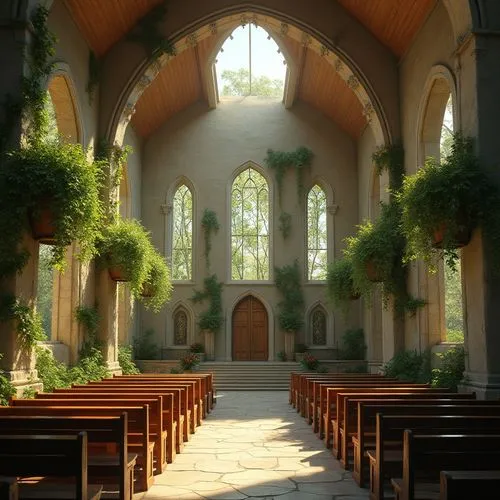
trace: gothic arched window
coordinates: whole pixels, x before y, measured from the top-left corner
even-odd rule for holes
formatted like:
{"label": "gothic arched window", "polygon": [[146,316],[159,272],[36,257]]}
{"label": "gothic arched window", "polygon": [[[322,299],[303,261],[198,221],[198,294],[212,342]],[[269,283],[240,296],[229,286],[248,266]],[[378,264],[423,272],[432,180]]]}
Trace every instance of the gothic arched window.
{"label": "gothic arched window", "polygon": [[307,272],[308,280],[325,280],[327,272],[327,198],[325,192],[320,186],[316,184],[311,189],[308,194],[307,201]]}
{"label": "gothic arched window", "polygon": [[177,189],[174,195],[173,201],[172,248],[172,280],[192,280],[192,274],[193,213],[193,197],[191,191],[186,185],[182,184]]}
{"label": "gothic arched window", "polygon": [[236,177],[232,185],[231,196],[231,253],[232,257],[231,276],[232,280],[269,280],[269,189],[266,179],[253,168],[248,168]]}
{"label": "gothic arched window", "polygon": [[180,308],[175,312],[174,317],[174,345],[179,346],[188,345],[188,329],[189,325],[188,320],[188,315],[184,309]]}
{"label": "gothic arched window", "polygon": [[312,344],[320,346],[325,346],[327,342],[327,320],[326,315],[322,307],[318,306],[311,312],[310,318],[310,324]]}

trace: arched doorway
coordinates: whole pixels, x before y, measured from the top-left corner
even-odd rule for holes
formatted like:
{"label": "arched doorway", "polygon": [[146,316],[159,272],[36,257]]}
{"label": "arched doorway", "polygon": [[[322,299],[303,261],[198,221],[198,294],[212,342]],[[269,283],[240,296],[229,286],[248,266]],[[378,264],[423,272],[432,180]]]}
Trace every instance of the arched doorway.
{"label": "arched doorway", "polygon": [[232,357],[233,361],[268,361],[268,315],[263,303],[251,295],[244,298],[238,303],[234,309],[232,319]]}

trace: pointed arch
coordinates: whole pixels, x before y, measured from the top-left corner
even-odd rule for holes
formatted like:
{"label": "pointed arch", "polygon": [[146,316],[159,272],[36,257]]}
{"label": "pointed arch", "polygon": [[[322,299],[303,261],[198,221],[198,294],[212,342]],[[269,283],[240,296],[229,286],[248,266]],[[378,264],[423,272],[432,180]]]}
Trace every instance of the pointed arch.
{"label": "pointed arch", "polygon": [[328,259],[328,243],[329,239],[328,222],[328,196],[321,184],[317,182],[308,190],[305,207],[306,209],[306,243],[307,281],[322,281],[326,279]]}
{"label": "pointed arch", "polygon": [[[310,305],[306,311],[306,340],[307,344],[315,348],[331,348],[335,345],[334,318],[333,314],[325,305],[322,300],[317,300]],[[323,330],[321,333],[322,337],[321,343],[317,343],[318,337],[318,331],[315,332],[315,326],[322,326]],[[321,317],[322,325],[314,324],[315,317],[316,321],[321,313]]]}
{"label": "pointed arch", "polygon": [[270,279],[272,241],[271,240],[272,228],[271,197],[269,181],[262,168],[253,162],[249,161],[239,167],[233,175],[229,191],[229,216],[230,224],[229,245],[231,252],[230,270],[229,274],[231,280],[240,281],[266,281]]}
{"label": "pointed arch", "polygon": [[170,319],[172,327],[169,329],[171,333],[171,337],[166,339],[168,344],[174,348],[186,348],[186,346],[190,345],[194,336],[194,330],[193,313],[190,307],[187,306],[184,302],[180,301],[172,308],[171,318]]}

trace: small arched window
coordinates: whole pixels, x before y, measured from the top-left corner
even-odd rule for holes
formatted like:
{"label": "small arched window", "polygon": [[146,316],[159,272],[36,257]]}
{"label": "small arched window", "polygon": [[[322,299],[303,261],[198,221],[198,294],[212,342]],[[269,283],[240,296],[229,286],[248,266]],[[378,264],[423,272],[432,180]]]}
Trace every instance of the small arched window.
{"label": "small arched window", "polygon": [[186,185],[182,184],[177,189],[174,195],[173,201],[172,248],[172,280],[192,280],[192,263],[193,257],[192,252],[193,244],[193,197],[191,191]]}
{"label": "small arched window", "polygon": [[327,342],[327,320],[325,312],[321,306],[316,306],[318,307],[314,308],[310,316],[310,327],[312,343],[314,345],[321,346],[325,346]]}
{"label": "small arched window", "polygon": [[174,345],[179,346],[183,346],[188,344],[188,340],[189,326],[188,316],[186,312],[183,308],[179,308],[174,315]]}
{"label": "small arched window", "polygon": [[232,257],[231,276],[233,280],[269,280],[269,189],[266,179],[253,168],[248,168],[235,178],[231,192],[231,253]]}
{"label": "small arched window", "polygon": [[307,201],[307,262],[308,268],[307,272],[308,280],[325,280],[327,272],[327,198],[325,192],[320,186],[316,184],[311,189],[308,194]]}

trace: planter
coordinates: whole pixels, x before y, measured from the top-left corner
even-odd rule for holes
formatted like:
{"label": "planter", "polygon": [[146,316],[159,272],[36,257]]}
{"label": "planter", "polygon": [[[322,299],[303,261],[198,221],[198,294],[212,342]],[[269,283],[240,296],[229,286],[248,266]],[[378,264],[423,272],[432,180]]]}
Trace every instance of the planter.
{"label": "planter", "polygon": [[[465,246],[470,242],[472,231],[468,224],[460,224],[459,228],[453,236],[452,241],[455,243],[454,248],[461,248]],[[433,235],[433,239],[432,246],[437,249],[443,249],[443,243],[444,237],[446,230],[446,226],[443,222],[434,232]]]}
{"label": "planter", "polygon": [[370,260],[366,262],[365,266],[366,272],[367,279],[373,282],[381,282],[382,278],[373,261]]}
{"label": "planter", "polygon": [[50,201],[47,199],[43,199],[40,203],[35,216],[35,211],[31,210],[28,214],[30,224],[33,238],[40,243],[50,245],[55,244],[55,234],[56,230],[54,222],[54,213],[51,207]]}
{"label": "planter", "polygon": [[125,282],[129,281],[123,268],[119,266],[109,266],[108,269],[109,275],[112,280],[118,282]]}

